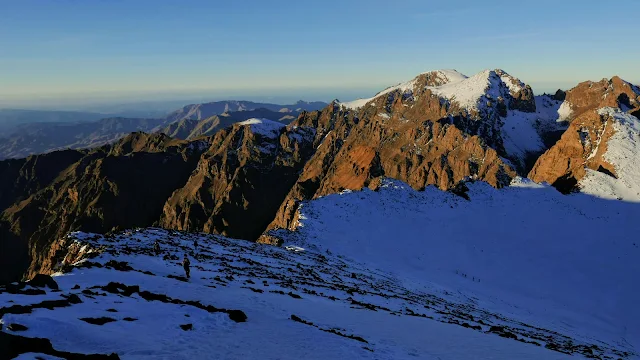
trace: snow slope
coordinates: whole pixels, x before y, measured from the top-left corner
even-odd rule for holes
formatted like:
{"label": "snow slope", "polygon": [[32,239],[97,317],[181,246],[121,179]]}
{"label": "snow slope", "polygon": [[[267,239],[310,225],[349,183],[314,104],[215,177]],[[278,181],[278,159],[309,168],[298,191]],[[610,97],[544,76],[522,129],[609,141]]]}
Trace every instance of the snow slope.
{"label": "snow slope", "polygon": [[544,95],[535,97],[536,107],[536,111],[531,113],[514,110],[508,110],[501,132],[506,152],[513,159],[524,159],[528,153],[538,153],[546,150],[541,134],[548,132],[565,130],[568,123],[559,120],[558,110],[562,102],[553,99],[547,96]]}
{"label": "snow slope", "polygon": [[505,76],[500,77],[496,75],[495,71],[491,70],[485,70],[461,81],[449,83],[435,87],[428,87],[432,92],[442,97],[458,103],[462,108],[469,109],[477,109],[482,98],[488,95],[493,99],[496,99],[504,94],[502,94],[498,85],[498,81],[504,82],[507,78],[508,88],[518,91],[519,86],[511,81],[511,79]]}
{"label": "snow slope", "polygon": [[422,290],[460,300],[471,299],[477,306],[527,324],[556,331],[579,341],[593,341],[637,354],[640,347],[640,311],[637,306],[640,290],[636,284],[640,274],[640,242],[634,235],[640,231],[640,208],[634,203],[606,200],[583,194],[564,196],[551,187],[534,184],[528,180],[516,179],[511,187],[497,190],[484,183],[469,184],[469,200],[429,187],[423,192],[418,192],[398,181],[389,181],[377,192],[367,190],[331,195],[302,205],[298,231],[290,233],[281,232],[287,243],[321,251],[329,251],[357,259],[367,266],[392,273],[410,287],[426,286]]}
{"label": "snow slope", "polygon": [[616,178],[600,172],[588,169],[585,177],[580,180],[579,185],[582,192],[609,199],[621,199],[627,201],[640,202],[640,122],[636,117],[613,108],[603,108],[598,111],[600,115],[608,115],[614,130],[612,137],[607,142],[604,160],[613,165],[616,173]]}
{"label": "snow slope", "polygon": [[[19,303],[34,306],[31,313],[16,312],[10,297],[0,296],[0,312],[4,325],[19,324],[27,327],[26,331],[1,330],[7,334],[50,339],[55,350],[82,354],[93,353],[104,354],[115,353],[122,359],[300,359],[566,359],[568,355],[549,348],[571,349],[575,356],[587,351],[624,357],[620,345],[569,337],[551,330],[531,326],[503,314],[489,311],[477,300],[429,283],[416,268],[407,279],[327,250],[320,252],[299,247],[279,248],[210,235],[169,231],[153,228],[107,236],[82,233],[70,234],[70,248],[80,249],[86,258],[74,264],[69,270],[54,277],[60,287],[60,293],[49,290],[43,295],[25,295]],[[82,301],[50,310],[38,308],[44,300],[68,298],[73,293]],[[184,252],[191,257],[192,277],[187,282],[179,264]],[[229,310],[243,311],[246,321],[234,321]],[[155,256],[151,246],[158,239],[162,253]],[[101,318],[108,318],[103,325],[87,323]],[[357,256],[369,260],[372,250],[366,252]],[[352,193],[355,198],[364,194]]]}

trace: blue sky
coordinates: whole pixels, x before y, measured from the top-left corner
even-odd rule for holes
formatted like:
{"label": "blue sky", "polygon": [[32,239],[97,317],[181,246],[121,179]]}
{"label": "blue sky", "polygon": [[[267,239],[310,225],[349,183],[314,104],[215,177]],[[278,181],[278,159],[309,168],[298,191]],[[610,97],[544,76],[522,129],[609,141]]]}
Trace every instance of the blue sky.
{"label": "blue sky", "polygon": [[617,74],[631,82],[640,83],[640,49],[634,41],[640,27],[630,14],[640,14],[640,1],[623,1],[614,6],[603,1],[545,0],[518,2],[514,1],[342,0],[307,1],[261,0],[210,1],[198,0],[168,1],[160,0],[0,0],[0,105],[58,102],[159,100],[186,97],[288,96],[310,100],[367,96],[387,86],[409,79],[422,72],[442,68],[453,68],[470,75],[487,68],[501,68],[533,86],[536,92],[570,87],[583,80],[597,80]]}

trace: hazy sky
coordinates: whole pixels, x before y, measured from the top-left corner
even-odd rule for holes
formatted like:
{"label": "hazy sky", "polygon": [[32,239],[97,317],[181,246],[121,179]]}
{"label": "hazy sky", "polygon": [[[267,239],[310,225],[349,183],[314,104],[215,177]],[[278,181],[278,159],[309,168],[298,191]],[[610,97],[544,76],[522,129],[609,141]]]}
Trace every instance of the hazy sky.
{"label": "hazy sky", "polygon": [[321,1],[249,0],[218,1],[202,0],[0,0],[0,105],[22,105],[43,102],[82,102],[156,100],[195,96],[288,96],[304,99],[367,96],[387,86],[410,79],[423,71],[452,67],[470,76],[486,68],[501,68],[533,86],[536,92],[570,87],[583,80],[597,80],[617,74],[631,82],[640,83],[640,49],[635,42],[640,29],[636,15],[640,13],[640,1],[630,0],[615,3],[597,0],[538,0],[534,1],[416,0],[325,0]]}

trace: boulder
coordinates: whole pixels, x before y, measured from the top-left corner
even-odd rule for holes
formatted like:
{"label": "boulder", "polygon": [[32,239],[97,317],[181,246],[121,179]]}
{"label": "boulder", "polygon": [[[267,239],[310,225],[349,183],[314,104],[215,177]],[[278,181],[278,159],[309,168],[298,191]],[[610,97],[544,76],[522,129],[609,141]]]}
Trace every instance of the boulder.
{"label": "boulder", "polygon": [[30,285],[34,287],[42,288],[47,287],[53,290],[57,290],[59,289],[58,285],[55,281],[51,276],[43,274],[37,274],[27,283]]}

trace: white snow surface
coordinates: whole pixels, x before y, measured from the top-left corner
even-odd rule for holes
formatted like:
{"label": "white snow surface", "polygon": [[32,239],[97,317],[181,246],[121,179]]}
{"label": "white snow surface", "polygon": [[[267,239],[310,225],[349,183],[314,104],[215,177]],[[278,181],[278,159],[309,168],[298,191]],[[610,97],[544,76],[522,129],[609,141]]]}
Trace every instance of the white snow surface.
{"label": "white snow surface", "polygon": [[476,109],[479,101],[486,94],[490,95],[494,100],[501,95],[491,81],[492,70],[485,70],[462,81],[450,83],[435,87],[428,87],[434,93],[451,101],[457,102],[462,108],[471,109]]}
{"label": "white snow surface", "polygon": [[[374,216],[373,226],[347,209],[390,214],[414,199],[401,215],[411,214],[423,196],[388,186],[382,193],[356,192],[326,197],[315,202],[320,209],[337,199],[346,201],[343,208],[332,206],[334,213],[325,218],[337,227],[322,238],[327,244],[335,245],[335,249],[318,250],[318,244],[301,252],[297,244],[294,251],[211,235],[170,231],[150,228],[108,236],[73,232],[69,238],[104,252],[97,257],[80,261],[72,271],[54,276],[62,292],[48,292],[46,296],[77,294],[83,302],[52,310],[38,309],[26,314],[4,313],[1,322],[22,324],[29,329],[16,335],[48,338],[57,351],[108,354],[114,352],[124,359],[416,359],[566,359],[569,355],[544,348],[545,344],[595,345],[603,354],[619,354],[629,348],[627,343],[606,342],[608,331],[617,334],[624,329],[607,327],[609,318],[604,314],[595,323],[598,337],[584,338],[579,330],[594,323],[590,317],[573,329],[576,313],[551,302],[544,318],[559,315],[548,329],[532,327],[540,323],[528,299],[504,298],[502,292],[480,297],[470,296],[473,283],[481,289],[492,284],[492,277],[470,268],[475,262],[459,267],[460,275],[450,274],[450,283],[434,283],[439,273],[423,254],[434,253],[432,258],[451,256],[452,265],[466,259],[465,248],[456,247],[463,253],[437,252],[424,237],[436,236],[423,229],[412,238],[403,238],[403,229],[391,235],[390,229],[375,235],[373,230],[403,219]],[[101,288],[111,282],[116,282],[170,298],[170,302],[144,300],[141,292],[128,296]],[[210,312],[184,302],[190,301],[220,309],[242,310],[247,316],[246,322],[233,322],[225,312]],[[185,252],[190,255],[192,272],[189,282],[175,277],[184,275],[179,262]],[[352,208],[361,201],[365,205],[378,204],[380,194],[390,201],[387,208]],[[106,317],[116,320],[102,325],[93,325],[79,319]],[[109,261],[125,262],[134,269],[126,271],[109,268]],[[315,213],[308,219],[309,231],[319,230]],[[500,326],[522,341],[498,336]],[[151,248],[158,239],[162,253],[156,256]],[[0,309],[12,306],[6,298],[1,298]],[[193,330],[184,331],[178,326],[192,323]],[[509,241],[500,241],[507,250],[514,250]],[[447,205],[455,205],[457,200],[444,193],[439,194],[452,200]],[[471,278],[483,274],[482,285]],[[308,324],[292,320],[291,315],[296,315]],[[340,243],[346,240],[354,242],[352,248]],[[451,239],[451,244],[460,244],[463,239]],[[44,295],[38,295],[30,303],[35,304]],[[340,229],[348,232],[334,239]],[[466,252],[479,251],[471,246]],[[415,214],[405,219],[417,220]],[[522,342],[534,341],[543,346]],[[541,186],[529,184],[534,190]],[[528,269],[523,279],[533,271]],[[370,235],[369,243],[362,243]]]}
{"label": "white snow surface", "polygon": [[588,169],[586,175],[579,183],[580,191],[607,199],[617,199],[635,202],[640,202],[640,122],[636,117],[613,108],[603,108],[598,110],[599,114],[609,116],[614,132],[608,141],[604,159],[615,168],[616,178],[600,172]]}
{"label": "white snow surface", "polygon": [[[78,353],[117,353],[121,359],[435,359],[551,359],[584,358],[588,350],[601,357],[636,359],[640,342],[640,311],[637,306],[640,272],[638,230],[639,205],[622,201],[611,201],[584,194],[565,196],[548,186],[517,178],[510,187],[498,190],[482,182],[468,184],[470,200],[430,187],[419,193],[400,181],[385,180],[380,190],[346,191],[302,204],[298,231],[276,231],[286,241],[282,248],[199,233],[188,233],[149,228],[105,236],[78,232],[69,235],[70,243],[84,248],[92,257],[76,263],[71,271],[54,276],[62,291],[36,295],[13,295],[0,291],[1,323],[17,323],[29,328],[15,335],[48,338],[56,350]],[[72,293],[84,302],[50,310],[42,308],[23,314],[3,310],[15,305],[34,305],[46,300],[62,299]],[[139,293],[128,296],[101,288],[112,281],[171,298],[170,302],[148,301]],[[241,310],[248,316],[246,322],[236,323],[224,312],[211,312],[186,303],[190,301],[220,309]],[[191,259],[191,279],[183,282],[180,262],[185,252]],[[79,319],[106,317],[116,320],[100,326]],[[108,265],[110,261],[124,262],[134,270],[116,270]],[[567,348],[572,355],[550,350],[544,346]],[[162,253],[156,256],[152,249],[154,241],[159,241]],[[193,329],[185,332],[179,326],[192,323]],[[503,329],[516,340],[497,335]],[[21,359],[35,358],[36,354],[23,354]],[[292,320],[294,314],[308,324]]]}
{"label": "white snow surface", "polygon": [[557,112],[559,116],[558,121],[566,121],[570,120],[573,113],[573,111],[571,105],[567,100],[563,101]]}
{"label": "white snow surface", "polygon": [[499,69],[497,70],[485,70],[459,82],[454,82],[435,87],[426,87],[434,93],[450,101],[458,103],[462,109],[475,110],[486,108],[488,102],[495,101],[500,97],[507,98],[510,93],[518,92],[524,88],[525,84],[518,80],[517,81],[505,72]]}
{"label": "white snow surface", "polygon": [[279,122],[266,119],[262,118],[262,119],[253,118],[237,123],[241,126],[250,126],[253,133],[259,134],[263,136],[272,138],[277,137],[280,133],[281,129],[285,127],[285,125]]}
{"label": "white snow surface", "polygon": [[540,152],[545,150],[545,146],[540,134],[541,132],[562,130],[566,129],[566,123],[558,122],[558,114],[557,112],[561,102],[554,100],[547,96],[543,95],[535,97],[536,111],[531,113],[514,110],[508,110],[501,133],[506,152],[513,159],[518,159],[523,161],[527,153],[534,152],[532,153]]}
{"label": "white snow surface", "polygon": [[592,341],[636,354],[640,348],[640,311],[636,303],[640,295],[637,280],[640,276],[640,241],[635,234],[640,233],[640,207],[635,203],[605,200],[585,194],[563,195],[550,186],[536,184],[526,179],[516,179],[510,187],[497,190],[482,182],[469,184],[470,201],[430,186],[423,192],[417,192],[404,183],[389,180],[377,193],[366,188],[360,192],[331,195],[303,204],[299,221],[302,226],[296,231],[284,236],[286,241],[316,251],[328,251],[357,259],[366,266],[390,273],[408,287],[457,299],[462,302],[471,301],[480,308],[501,314],[514,321],[556,331],[577,341]]}

